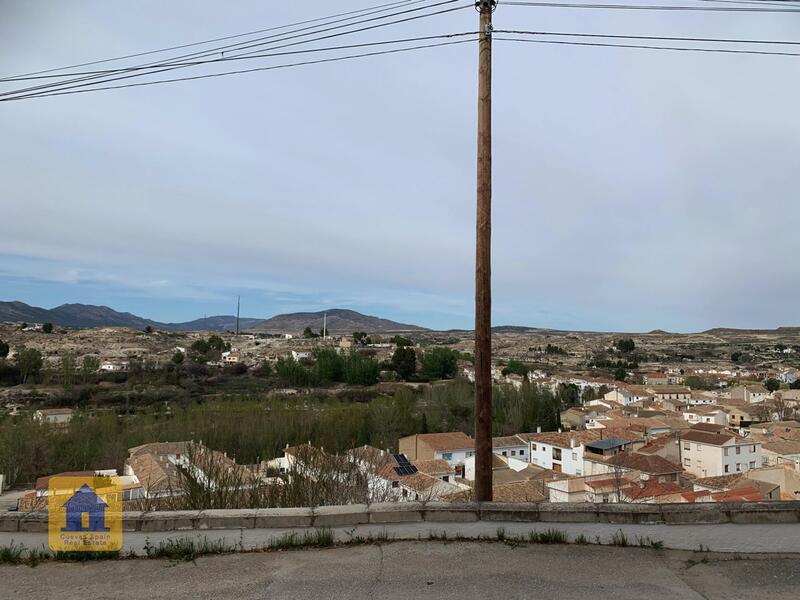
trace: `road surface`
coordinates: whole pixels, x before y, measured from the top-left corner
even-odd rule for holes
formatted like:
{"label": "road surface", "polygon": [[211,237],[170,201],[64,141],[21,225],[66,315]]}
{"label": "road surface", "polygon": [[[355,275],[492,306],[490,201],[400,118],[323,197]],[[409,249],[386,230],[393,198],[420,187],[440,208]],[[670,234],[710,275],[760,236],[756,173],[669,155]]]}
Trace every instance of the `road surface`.
{"label": "road surface", "polygon": [[204,557],[193,563],[140,559],[78,563],[49,562],[35,566],[0,566],[0,598],[19,600],[50,598],[70,599],[145,598],[149,600],[220,599],[316,600],[340,598],[356,599],[441,600],[478,598],[482,600],[549,599],[568,600],[585,598],[699,600],[767,598],[777,600],[800,598],[800,557],[759,555],[739,557],[677,551],[574,545],[511,545],[483,542],[397,542],[372,545]]}

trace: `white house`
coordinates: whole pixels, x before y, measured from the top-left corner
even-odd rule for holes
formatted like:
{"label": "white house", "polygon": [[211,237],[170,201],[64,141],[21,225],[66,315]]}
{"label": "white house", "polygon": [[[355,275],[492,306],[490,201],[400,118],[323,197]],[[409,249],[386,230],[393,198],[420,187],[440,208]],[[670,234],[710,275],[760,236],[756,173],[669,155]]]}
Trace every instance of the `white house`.
{"label": "white house", "polygon": [[685,470],[700,477],[711,477],[740,472],[744,472],[761,466],[761,443],[741,437],[722,429],[718,433],[693,429],[681,434],[679,446],[681,454],[682,465]]}
{"label": "white house", "polygon": [[399,443],[399,452],[407,456],[410,461],[429,460],[443,460],[452,466],[462,466],[468,458],[474,455],[474,440],[462,432],[449,432],[445,433],[439,433],[417,434],[400,438]]}
{"label": "white house", "polygon": [[33,415],[34,420],[41,423],[56,424],[67,424],[72,418],[74,413],[73,409],[67,408],[58,408],[54,409],[41,409],[36,411]]}
{"label": "white house", "polygon": [[724,410],[717,408],[712,408],[704,406],[698,406],[691,409],[688,409],[682,413],[683,417],[691,424],[703,423],[707,423],[724,426],[728,424],[728,414]]}
{"label": "white house", "polygon": [[608,401],[616,402],[626,406],[631,404],[637,402],[650,398],[652,394],[642,386],[627,386],[623,387],[620,387],[605,394],[604,399]]}
{"label": "white house", "polygon": [[730,397],[733,400],[743,400],[750,404],[762,402],[767,399],[770,393],[763,385],[757,384],[750,384],[739,386],[731,390]]}
{"label": "white house", "polygon": [[529,440],[529,450],[530,462],[541,467],[570,475],[583,475],[584,443],[600,439],[600,434],[592,429],[583,431],[561,432],[553,432],[525,435]]}
{"label": "white house", "polygon": [[493,452],[504,457],[517,458],[529,463],[528,448],[528,442],[519,436],[515,435],[513,436],[497,437],[493,438],[492,442]]}
{"label": "white house", "polygon": [[311,352],[303,351],[297,351],[293,350],[291,353],[292,357],[295,361],[298,361],[302,359],[307,359],[311,357]]}

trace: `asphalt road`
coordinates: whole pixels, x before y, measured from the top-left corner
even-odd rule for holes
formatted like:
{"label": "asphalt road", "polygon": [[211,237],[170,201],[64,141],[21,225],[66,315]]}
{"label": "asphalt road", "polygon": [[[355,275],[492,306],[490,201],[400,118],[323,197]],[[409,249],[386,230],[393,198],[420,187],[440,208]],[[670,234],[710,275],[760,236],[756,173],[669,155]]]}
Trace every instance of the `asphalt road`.
{"label": "asphalt road", "polygon": [[0,566],[0,598],[18,600],[48,598],[71,599],[137,598],[160,599],[268,599],[307,600],[344,598],[361,599],[443,600],[479,598],[483,600],[548,599],[568,600],[585,598],[699,600],[769,598],[775,600],[800,598],[800,557],[755,556],[742,558],[708,555],[705,563],[701,554],[679,551],[570,545],[537,545],[511,546],[500,543],[460,542],[398,542],[394,543],[316,550],[239,554],[200,558],[194,563],[142,559],[77,563],[47,563],[36,566]]}

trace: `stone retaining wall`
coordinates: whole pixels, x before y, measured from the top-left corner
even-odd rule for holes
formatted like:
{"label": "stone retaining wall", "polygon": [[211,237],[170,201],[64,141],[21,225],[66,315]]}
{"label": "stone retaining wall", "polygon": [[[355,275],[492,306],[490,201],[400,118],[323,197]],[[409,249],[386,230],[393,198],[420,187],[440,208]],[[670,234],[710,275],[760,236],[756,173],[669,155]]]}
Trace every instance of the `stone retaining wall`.
{"label": "stone retaining wall", "polygon": [[[204,530],[273,529],[320,527],[346,527],[350,526],[430,522],[435,523],[487,521],[529,523],[582,523],[672,525],[715,524],[800,524],[800,501],[794,502],[764,502],[731,504],[709,503],[683,504],[627,504],[479,503],[410,502],[304,508],[151,512],[125,512],[123,518],[124,532],[162,532]],[[47,533],[47,513],[0,513],[0,533]]]}

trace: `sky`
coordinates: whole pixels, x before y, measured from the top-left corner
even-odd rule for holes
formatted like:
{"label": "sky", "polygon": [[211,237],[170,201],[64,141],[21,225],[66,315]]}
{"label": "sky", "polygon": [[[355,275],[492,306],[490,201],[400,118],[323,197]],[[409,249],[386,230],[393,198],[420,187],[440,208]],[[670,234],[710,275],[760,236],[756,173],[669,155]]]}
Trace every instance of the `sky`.
{"label": "sky", "polygon": [[[471,43],[365,59],[177,83],[0,104],[0,298],[50,308],[66,302],[100,304],[168,323],[233,312],[241,294],[243,315],[264,318],[283,312],[344,308],[439,329],[473,326],[477,47]],[[599,331],[698,331],[717,326],[770,328],[800,324],[798,239],[800,152],[800,57],[653,51],[495,41],[493,95],[493,323]],[[262,2],[55,0],[0,0],[0,77],[225,36],[382,4],[380,0]],[[496,29],[673,36],[800,40],[800,14],[577,10],[501,5],[494,16]],[[475,31],[478,14],[468,9],[324,42],[329,45]],[[288,60],[269,58],[252,63],[262,66]],[[191,74],[221,71],[203,66]]]}

